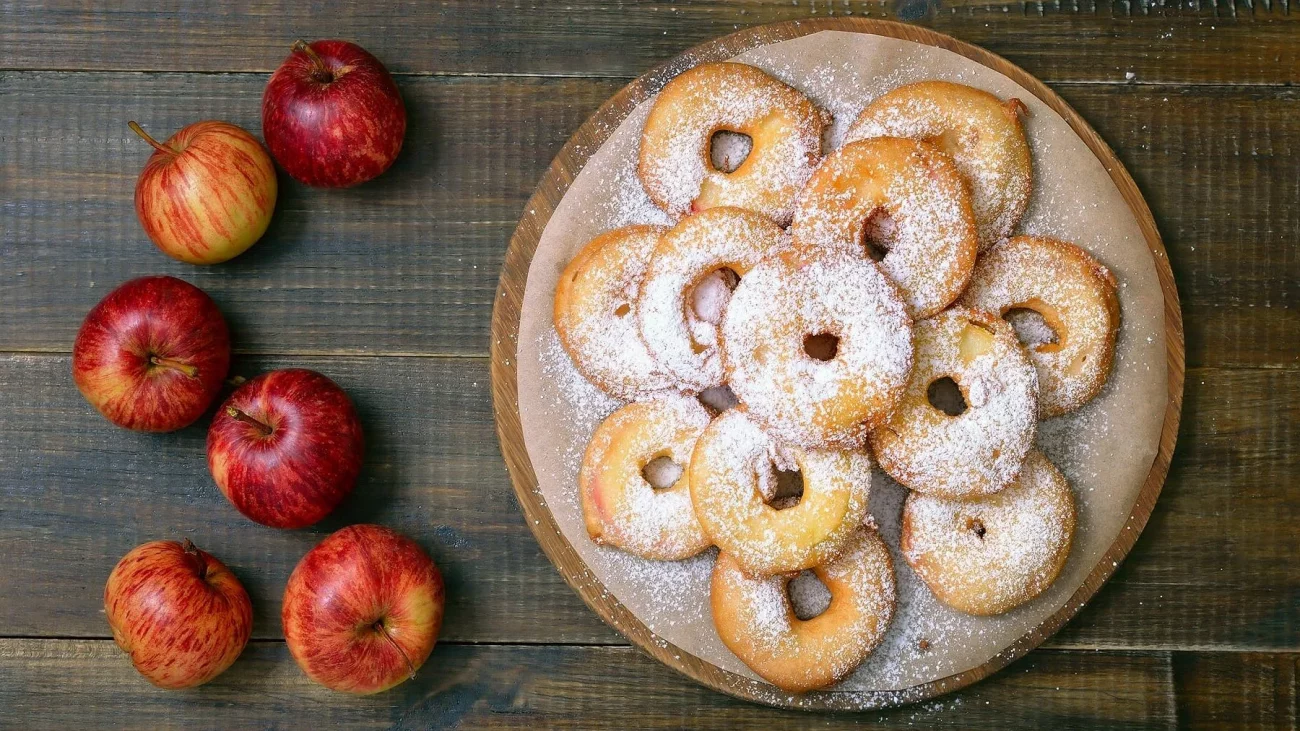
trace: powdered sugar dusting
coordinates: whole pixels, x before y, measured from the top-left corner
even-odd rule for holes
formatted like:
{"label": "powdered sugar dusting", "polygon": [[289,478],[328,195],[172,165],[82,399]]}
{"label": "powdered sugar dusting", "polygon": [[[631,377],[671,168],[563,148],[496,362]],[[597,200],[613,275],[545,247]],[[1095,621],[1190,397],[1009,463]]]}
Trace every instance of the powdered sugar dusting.
{"label": "powdered sugar dusting", "polygon": [[[590,537],[647,558],[673,561],[695,555],[710,545],[695,515],[687,481],[682,479],[684,466],[689,464],[696,440],[712,418],[698,400],[675,394],[664,394],[652,400],[626,405],[605,419],[595,432],[587,448],[579,477],[585,519]],[[646,473],[647,466],[658,457],[666,457],[666,465],[659,468],[657,478],[667,486],[656,490],[655,479]]]}
{"label": "powdered sugar dusting", "polygon": [[[690,469],[691,490],[697,516],[710,539],[752,573],[763,575],[811,568],[838,554],[866,515],[872,474],[870,460],[865,452],[783,449],[741,409],[732,409],[715,418],[698,440]],[[804,482],[803,495],[797,505],[780,511],[765,503],[760,477],[770,474],[774,465],[801,470]]]}
{"label": "powdered sugar dusting", "polygon": [[[842,253],[829,251],[769,259],[748,274],[735,292],[723,323],[724,354],[727,376],[738,399],[747,406],[751,414],[783,442],[804,446],[859,443],[869,427],[883,422],[899,400],[911,370],[913,357],[911,321],[893,287],[871,262]],[[805,336],[830,333],[839,339],[835,356],[826,362],[809,356],[804,349]]]}
{"label": "powdered sugar dusting", "polygon": [[[828,138],[833,148],[857,113],[870,99],[905,82],[941,77],[987,89],[1001,97],[1021,96],[1032,109],[1025,126],[1034,151],[1037,181],[1024,229],[1081,243],[1110,266],[1120,281],[1125,320],[1110,381],[1098,398],[1078,411],[1043,423],[1038,442],[1079,491],[1080,522],[1072,555],[1061,579],[1041,598],[1007,615],[974,619],[939,604],[906,564],[896,555],[899,604],[884,643],[828,696],[803,698],[768,686],[767,702],[796,706],[826,703],[837,708],[876,707],[918,699],[917,684],[977,666],[992,656],[1022,646],[1009,643],[1063,605],[1117,533],[1133,529],[1122,522],[1150,462],[1159,428],[1158,408],[1146,408],[1164,393],[1162,349],[1159,289],[1143,239],[1106,174],[1060,118],[1031,95],[996,74],[943,51],[876,36],[825,32],[748,51],[742,59],[793,85],[838,116]],[[519,399],[526,446],[539,481],[538,492],[552,512],[559,529],[589,567],[576,580],[600,582],[656,634],[655,643],[667,642],[723,668],[751,678],[755,675],[719,643],[708,607],[708,577],[713,551],[683,562],[651,562],[587,540],[575,489],[578,461],[598,419],[587,419],[593,395],[606,402],[605,414],[618,405],[581,380],[565,382],[556,372],[577,376],[550,328],[550,302],[560,269],[584,242],[602,231],[628,223],[663,223],[668,217],[650,203],[636,178],[637,146],[649,104],[640,104],[593,155],[551,217],[532,219],[547,225],[529,273],[519,337]],[[878,473],[871,488],[871,512],[892,552],[898,544],[897,523],[905,490]],[[665,79],[680,71],[680,65],[664,72]],[[525,220],[544,211],[524,211]]]}
{"label": "powdered sugar dusting", "polygon": [[687,319],[687,297],[694,292],[696,285],[719,269],[727,268],[741,275],[767,257],[787,247],[790,240],[777,225],[757,214],[736,208],[714,208],[684,219],[661,238],[646,271],[637,310],[638,321],[643,338],[663,368],[675,376],[681,389],[693,392],[723,384],[723,368],[716,325],[703,319]]}
{"label": "powdered sugar dusting", "polygon": [[[916,364],[903,401],[887,425],[871,433],[872,446],[883,468],[897,480],[914,490],[954,497],[991,493],[1002,489],[1015,479],[1033,442],[1037,421],[1036,407],[1037,375],[1008,324],[985,313],[955,308],[916,325]],[[970,407],[958,416],[950,416],[931,405],[927,393],[931,383],[946,377],[956,381]]]}
{"label": "powdered sugar dusting", "polygon": [[588,378],[615,397],[631,399],[671,387],[672,378],[662,371],[642,340],[633,310],[638,297],[642,276],[664,228],[653,226],[629,226],[605,233],[588,243],[562,274],[556,297],[555,325],[563,343],[580,369]]}
{"label": "powdered sugar dusting", "polygon": [[879,265],[898,287],[914,318],[928,317],[950,304],[964,289],[974,263],[978,242],[968,194],[956,168],[942,153],[914,141],[895,138],[875,138],[846,145],[826,158],[809,182],[799,200],[791,231],[796,244],[817,246],[863,256],[863,232],[867,221],[880,209],[885,209],[895,224],[894,243]]}
{"label": "powdered sugar dusting", "polygon": [[1119,319],[1116,285],[1109,271],[1086,252],[1071,244],[1044,238],[1020,236],[997,245],[979,259],[970,287],[961,299],[964,304],[1002,314],[1014,307],[1028,307],[1049,318],[1062,331],[1039,335],[1043,344],[1027,348],[1038,373],[1040,388],[1040,414],[1045,417],[1076,409],[1096,395],[1109,375]]}
{"label": "powdered sugar dusting", "polygon": [[[736,206],[759,212],[781,223],[789,220],[794,199],[820,158],[822,129],[826,121],[821,112],[801,94],[751,66],[731,63],[703,64],[685,72],[668,83],[658,97],[646,123],[641,144],[640,175],[652,199],[674,216],[684,215],[694,207]],[[732,173],[717,169],[710,163],[711,136],[720,129],[748,135],[754,142],[743,165]]]}
{"label": "powdered sugar dusting", "polygon": [[981,247],[985,248],[1010,235],[1025,209],[1031,192],[1031,173],[1029,148],[1017,122],[1014,107],[984,92],[965,86],[942,82],[926,81],[897,88],[872,102],[861,114],[847,134],[847,142],[882,136],[904,137],[932,142],[950,156],[969,186]]}
{"label": "powdered sugar dusting", "polygon": [[795,689],[821,687],[851,672],[880,643],[892,619],[896,594],[894,574],[887,547],[874,530],[859,528],[840,556],[816,570],[836,606],[835,614],[804,621],[798,619],[787,592],[788,576],[754,577],[744,572],[737,563],[725,556],[716,563],[712,597],[717,613],[718,630],[729,647],[764,677],[781,686]]}
{"label": "powdered sugar dusting", "polygon": [[904,552],[909,563],[941,599],[959,609],[984,614],[1005,612],[1037,596],[1055,579],[1069,550],[1075,523],[1074,499],[1067,481],[1040,452],[1031,452],[1017,481],[999,493],[967,501],[950,500],[914,493],[907,499],[904,516]]}

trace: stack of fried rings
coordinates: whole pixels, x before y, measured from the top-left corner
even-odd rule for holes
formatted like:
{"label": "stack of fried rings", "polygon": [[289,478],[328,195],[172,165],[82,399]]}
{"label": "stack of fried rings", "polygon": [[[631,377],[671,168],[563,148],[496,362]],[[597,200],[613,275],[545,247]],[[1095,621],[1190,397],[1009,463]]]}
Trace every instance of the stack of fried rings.
{"label": "stack of fried rings", "polygon": [[[625,404],[599,424],[586,451],[577,482],[590,539],[650,560],[676,561],[718,547],[711,589],[712,616],[723,643],[763,679],[797,693],[842,680],[880,644],[895,613],[895,566],[868,510],[873,461],[911,492],[903,507],[898,550],[939,601],[958,611],[984,616],[1009,611],[1041,594],[1058,576],[1068,557],[1076,520],[1074,494],[1062,473],[1033,447],[1038,421],[1076,410],[1097,396],[1109,377],[1120,319],[1115,279],[1101,263],[1073,243],[1014,233],[1031,191],[1030,147],[1020,123],[1027,106],[961,85],[932,81],[900,87],[869,103],[850,129],[849,142],[823,156],[821,136],[830,118],[802,93],[749,65],[718,63],[700,65],[669,82],[652,105],[642,139],[637,171],[649,196],[677,222],[670,226],[635,225],[601,233],[576,254],[560,277],[553,310],[557,334],[580,374]],[[805,570],[814,573],[831,595],[829,609],[802,620],[787,593],[787,584]],[[746,134],[753,142],[747,157],[730,172],[712,167],[709,144],[718,131]]]}

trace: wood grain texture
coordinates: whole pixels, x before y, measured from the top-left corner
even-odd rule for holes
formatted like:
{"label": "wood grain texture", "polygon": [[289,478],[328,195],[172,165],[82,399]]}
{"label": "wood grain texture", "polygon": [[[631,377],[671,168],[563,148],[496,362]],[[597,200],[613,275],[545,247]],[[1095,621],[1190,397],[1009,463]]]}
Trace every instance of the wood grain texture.
{"label": "wood grain texture", "polygon": [[[828,19],[774,24],[746,30],[699,45],[647,72],[611,98],[569,138],[539,183],[507,249],[493,312],[491,383],[498,435],[517,497],[533,532],[548,557],[587,605],[634,644],[668,666],[717,691],[777,707],[811,710],[862,710],[896,706],[941,696],[982,680],[1052,637],[1101,588],[1131,549],[1146,524],[1166,478],[1177,439],[1185,373],[1184,335],[1179,297],[1162,240],[1151,213],[1136,184],[1101,137],[1070,106],[1042,82],[1002,58],[954,38],[906,24],[867,19]],[[1101,164],[1131,212],[1151,256],[1164,306],[1163,321],[1164,362],[1148,365],[1166,370],[1167,396],[1155,457],[1134,501],[1124,526],[1062,607],[977,667],[898,690],[843,693],[832,690],[811,691],[799,696],[784,694],[773,686],[724,669],[666,641],[655,633],[605,588],[569,543],[537,488],[538,482],[526,449],[519,412],[518,389],[532,386],[519,380],[517,352],[521,313],[527,274],[544,227],[588,159],[635,107],[654,95],[664,80],[698,64],[727,59],[748,49],[812,34],[824,30],[877,34],[944,49],[1007,76],[1060,115]]]}
{"label": "wood grain texture", "polygon": [[[0,635],[108,637],[101,610],[103,583],[116,560],[139,542],[187,535],[233,567],[255,601],[254,637],[280,638],[280,596],[290,571],[304,552],[332,528],[360,520],[386,523],[416,538],[437,559],[449,582],[445,638],[469,642],[616,644],[626,642],[582,604],[541,554],[516,505],[491,425],[487,359],[417,358],[237,358],[235,369],[249,376],[266,368],[300,366],[318,369],[339,382],[356,400],[368,435],[367,456],[358,492],[321,526],[307,531],[279,531],[254,525],[229,506],[213,485],[204,460],[204,423],[171,435],[141,435],[115,428],[99,417],[74,389],[66,356],[0,356],[0,532],[0,555],[26,556],[0,570],[0,597],[22,596],[22,601],[0,601]],[[1300,380],[1283,370],[1224,371],[1189,371],[1180,444],[1158,508],[1129,558],[1093,601],[1050,644],[1056,647],[1095,648],[1299,650],[1300,533],[1279,528],[1300,521]]]}
{"label": "wood grain texture", "polygon": [[[357,727],[800,728],[877,722],[886,727],[1296,727],[1300,532],[1300,395],[1297,391],[1300,274],[1299,15],[1290,0],[982,2],[971,0],[686,0],[680,2],[440,3],[165,2],[144,6],[52,0],[0,5],[0,553],[10,557],[0,574],[0,727]],[[1158,508],[1134,551],[1096,598],[1047,645],[1059,648],[1150,648],[1147,653],[1038,650],[1000,674],[940,701],[882,713],[815,716],[754,706],[705,690],[625,646],[563,583],[529,534],[512,498],[489,421],[487,358],[362,357],[377,354],[485,356],[496,276],[512,229],[536,181],[570,133],[627,80],[690,45],[754,23],[847,14],[913,20],[998,52],[1049,82],[1110,142],[1154,209],[1183,299],[1190,370],[1180,445]],[[13,355],[13,351],[67,352],[83,312],[119,281],[153,271],[179,274],[215,294],[236,330],[242,373],[291,364],[322,369],[357,395],[372,442],[360,493],[327,523],[312,531],[274,532],[239,518],[212,486],[202,458],[204,428],[159,437],[122,433],[96,417],[71,386],[66,357]],[[200,118],[225,118],[258,132],[261,88],[293,38],[340,36],[362,42],[397,72],[412,117],[406,152],[391,173],[358,190],[324,193],[282,182],[282,202],[267,240],[236,262],[212,270],[183,266],[155,253],[138,228],[129,199],[146,152],[124,127],[130,117],[163,134]],[[296,559],[328,529],[353,520],[379,520],[412,534],[438,559],[451,584],[445,640],[418,681],[375,699],[352,699],[324,693],[303,678],[278,642],[279,593]],[[180,533],[194,535],[233,564],[255,597],[257,641],[230,672],[196,693],[162,693],[143,683],[108,641],[99,603],[103,580],[115,559],[139,541]]]}
{"label": "wood grain texture", "polygon": [[293,39],[345,35],[376,53],[393,71],[408,73],[481,73],[633,76],[692,45],[753,25],[831,16],[904,20],[928,26],[999,53],[1046,81],[1123,81],[1129,71],[1140,81],[1176,83],[1294,83],[1300,80],[1300,56],[1294,40],[1300,17],[1292,0],[1062,0],[1039,2],[991,0],[682,0],[670,3],[573,0],[564,3],[461,0],[412,7],[395,1],[331,3],[327,7],[290,0],[261,0],[237,4],[169,0],[143,9],[132,5],[53,0],[38,5],[10,4],[0,12],[0,40],[7,68],[223,71],[270,71],[283,60]]}
{"label": "wood grain texture", "polygon": [[[238,350],[257,353],[426,354],[486,355],[492,298],[507,239],[537,179],[569,134],[623,82],[609,79],[407,78],[401,81],[412,120],[406,148],[393,170],[373,183],[348,191],[310,191],[282,177],[279,208],[268,235],[248,253],[221,267],[191,267],[162,256],[144,237],[130,203],[136,176],[149,151],[124,125],[132,117],[162,135],[204,116],[220,116],[259,132],[259,99],[266,77],[254,75],[0,73],[0,223],[0,303],[0,350],[68,351],[84,313],[112,287],[130,277],[165,272],[186,278],[211,292],[233,323]],[[1300,330],[1300,252],[1294,244],[1300,234],[1300,96],[1295,89],[1064,85],[1057,89],[1113,146],[1151,204],[1170,254],[1186,314],[1188,364],[1194,366],[1300,366],[1294,333]]]}
{"label": "wood grain texture", "polygon": [[1300,696],[1299,673],[1300,655],[1292,654],[1279,655],[1256,653],[1176,653],[1173,658],[1173,669],[1176,686],[1177,712],[1185,728],[1208,729],[1229,727],[1243,729],[1297,728],[1297,700]]}
{"label": "wood grain texture", "polygon": [[695,728],[763,729],[855,726],[865,721],[884,728],[1004,729],[1011,718],[1029,727],[1173,728],[1176,721],[1174,680],[1167,653],[1036,652],[988,681],[942,701],[885,712],[817,716],[754,706],[707,690],[646,659],[631,648],[439,645],[416,679],[378,696],[351,699],[331,693],[305,679],[281,643],[253,643],[229,671],[204,687],[180,693],[157,690],[138,677],[111,641],[0,640],[0,705],[18,718],[32,718],[31,728],[101,727],[129,718],[132,726],[155,728],[227,728],[254,725],[309,727],[479,728],[670,729]]}

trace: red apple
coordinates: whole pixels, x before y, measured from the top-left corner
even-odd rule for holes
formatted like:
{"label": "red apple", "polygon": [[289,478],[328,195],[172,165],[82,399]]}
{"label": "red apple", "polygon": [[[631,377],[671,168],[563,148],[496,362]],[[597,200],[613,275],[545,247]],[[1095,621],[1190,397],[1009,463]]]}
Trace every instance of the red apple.
{"label": "red apple", "polygon": [[383,64],[359,46],[342,40],[324,40],[308,44],[300,40],[294,43],[292,53],[270,78],[262,100],[263,133],[273,157],[295,179],[309,186],[335,188],[354,186],[380,175],[392,164],[401,149],[406,127],[406,112],[398,88]]}
{"label": "red apple", "polygon": [[72,365],[75,384],[88,401],[113,423],[129,429],[158,432],[172,431],[188,425],[200,417],[218,395],[229,368],[231,349],[228,328],[214,301],[199,288],[171,276],[153,276],[130,280],[109,293],[87,314],[74,343]]}
{"label": "red apple", "polygon": [[227,669],[238,657],[251,637],[252,607],[244,587],[225,565],[187,540],[183,544],[173,541],[155,541],[140,545],[123,557],[110,574],[104,593],[105,610],[116,644],[130,656],[135,669],[156,686],[171,689],[187,688],[207,682]]}
{"label": "red apple", "polygon": [[383,526],[362,524],[346,527],[329,536],[304,556],[289,578],[283,601],[282,622],[287,646],[303,671],[313,680],[333,690],[359,694],[379,693],[413,677],[429,656],[437,640],[444,612],[445,588],[439,569],[415,542]]}
{"label": "red apple", "polygon": [[329,378],[308,369],[291,369],[267,372],[238,387],[221,407],[212,422],[207,439],[208,466],[218,486],[234,506],[246,516],[263,525],[280,528],[299,528],[314,524],[331,512],[354,488],[361,466],[364,448],[362,430],[355,408],[345,392]]}
{"label": "red apple", "polygon": [[277,183],[274,165],[263,147],[250,133],[235,125],[218,121],[203,121],[184,127],[161,145],[132,120],[128,126],[156,149],[139,176],[135,193],[135,208],[145,232],[158,248],[175,259],[195,264],[213,264],[227,261],[248,249],[264,234],[270,222],[277,197]]}

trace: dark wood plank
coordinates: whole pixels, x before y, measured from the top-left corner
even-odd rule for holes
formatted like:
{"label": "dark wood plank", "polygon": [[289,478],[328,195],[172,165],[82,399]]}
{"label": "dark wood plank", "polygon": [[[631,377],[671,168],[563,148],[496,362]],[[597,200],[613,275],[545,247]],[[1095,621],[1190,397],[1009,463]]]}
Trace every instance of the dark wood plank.
{"label": "dark wood plank", "polygon": [[1300,413],[1300,404],[1293,399],[1295,371],[1221,371],[1201,369],[1188,371],[1180,437],[1169,476],[1147,527],[1118,573],[1085,611],[1054,639],[1059,646],[1104,646],[1121,635],[1138,647],[1262,649],[1300,650],[1296,629],[1300,616],[1300,569],[1292,557],[1300,554],[1300,532],[1290,529],[1300,518]]}
{"label": "dark wood plank", "polygon": [[1300,687],[1297,683],[1299,656],[1293,654],[1233,653],[1174,653],[1173,666],[1179,719],[1184,728],[1208,729],[1228,727],[1246,729],[1297,728],[1297,700],[1300,696]]}
{"label": "dark wood plank", "polygon": [[[72,385],[66,356],[14,355],[0,357],[0,401],[7,415],[0,423],[0,555],[35,557],[10,563],[0,575],[0,596],[24,598],[0,603],[0,635],[105,637],[101,587],[114,562],[135,544],[151,539],[186,535],[230,564],[255,600],[255,637],[279,638],[279,595],[295,562],[324,532],[353,521],[378,521],[409,533],[430,551],[449,577],[448,639],[477,642],[622,643],[577,599],[543,556],[520,516],[498,450],[487,395],[486,359],[400,358],[239,358],[235,369],[244,374],[291,365],[317,368],[339,381],[356,399],[369,437],[367,461],[357,493],[323,525],[309,531],[281,532],[249,523],[224,501],[207,474],[202,424],[171,435],[142,435],[115,429],[91,410]],[[1204,648],[1296,650],[1300,604],[1300,534],[1287,528],[1300,521],[1300,428],[1300,383],[1292,370],[1189,371],[1182,434],[1170,476],[1149,525],[1126,563],[1089,606],[1049,643],[1072,648]]]}
{"label": "dark wood plank", "polygon": [[314,685],[299,672],[282,643],[253,643],[231,669],[206,686],[187,692],[161,691],[141,680],[110,641],[38,640],[0,640],[0,708],[25,728],[96,727],[121,723],[153,728],[227,728],[252,725],[318,727],[661,729],[696,728],[761,729],[853,726],[865,721],[887,728],[1005,729],[1010,718],[1026,727],[1172,728],[1174,724],[1173,687],[1168,655],[1038,651],[977,686],[935,702],[883,712],[811,716],[803,712],[763,708],[701,688],[630,648],[440,645],[415,680],[379,696],[347,699]]}
{"label": "dark wood plank", "polygon": [[1297,13],[1290,11],[1290,0],[1228,0],[1190,3],[1167,0],[1028,2],[1001,0],[772,0],[609,3],[587,0],[557,4],[487,3],[465,0],[422,6],[424,17],[413,16],[412,7],[394,2],[334,2],[328,9],[290,0],[266,0],[240,4],[167,2],[143,7],[56,0],[40,6],[7,5],[0,23],[0,67],[11,68],[266,71],[278,66],[294,37],[347,37],[365,45],[397,72],[635,75],[694,44],[752,25],[828,15],[896,19],[923,24],[1003,55],[1046,81],[1122,81],[1131,70],[1139,81],[1184,82],[1296,83],[1300,78],[1296,39]]}
{"label": "dark wood plank", "polygon": [[[120,281],[153,272],[181,275],[212,293],[229,317],[242,351],[371,353],[486,353],[490,309],[505,243],[536,177],[573,128],[619,83],[548,79],[412,79],[403,85],[413,130],[395,167],[374,184],[347,191],[311,191],[282,177],[281,193],[271,230],[249,253],[222,267],[193,267],[162,256],[143,234],[131,204],[137,174],[150,152],[124,125],[131,118],[163,136],[196,119],[218,116],[258,131],[263,76],[114,75],[0,74],[0,125],[12,121],[15,131],[0,138],[0,299],[24,316],[0,319],[0,349],[68,350],[83,313]],[[42,336],[38,331],[57,322],[64,326]]]}
{"label": "dark wood plank", "polygon": [[85,404],[71,382],[67,357],[12,356],[0,358],[0,403],[5,404],[0,437],[0,555],[31,557],[8,563],[0,576],[0,596],[22,597],[21,601],[0,601],[0,635],[106,637],[102,606],[102,587],[115,562],[132,547],[147,540],[188,537],[226,562],[244,583],[254,601],[254,637],[281,637],[280,600],[289,573],[307,550],[331,531],[353,522],[380,522],[413,536],[430,552],[447,579],[449,601],[444,632],[450,640],[537,642],[618,642],[618,636],[582,605],[547,562],[524,524],[508,486],[492,426],[485,360],[392,358],[236,359],[235,372],[248,374],[291,365],[313,368],[333,377],[355,400],[366,432],[367,454],[360,484],[335,514],[310,530],[284,531],[259,526],[242,517],[220,494],[205,466],[206,417],[201,423],[168,435],[146,435],[115,429]]}
{"label": "dark wood plank", "polygon": [[[83,314],[111,287],[132,276],[160,272],[182,275],[211,292],[234,323],[239,350],[262,353],[347,353],[486,354],[491,301],[508,235],[536,181],[564,140],[622,82],[615,80],[508,78],[406,78],[401,82],[413,119],[406,150],[393,171],[372,184],[343,192],[308,191],[286,181],[274,226],[264,241],[230,264],[204,269],[174,262],[154,250],[140,231],[131,203],[135,177],[149,151],[123,124],[134,117],[161,134],[204,116],[220,116],[258,131],[262,75],[0,73],[0,161],[0,298],[10,315],[0,317],[0,350],[68,351]],[[1293,243],[1300,234],[1300,181],[1294,173],[1300,157],[1300,120],[1295,89],[1064,85],[1061,92],[1115,147],[1149,200],[1165,239],[1183,299],[1189,366],[1295,365],[1300,362],[1293,335],[1300,327],[1295,293],[1300,287],[1300,257]]]}

